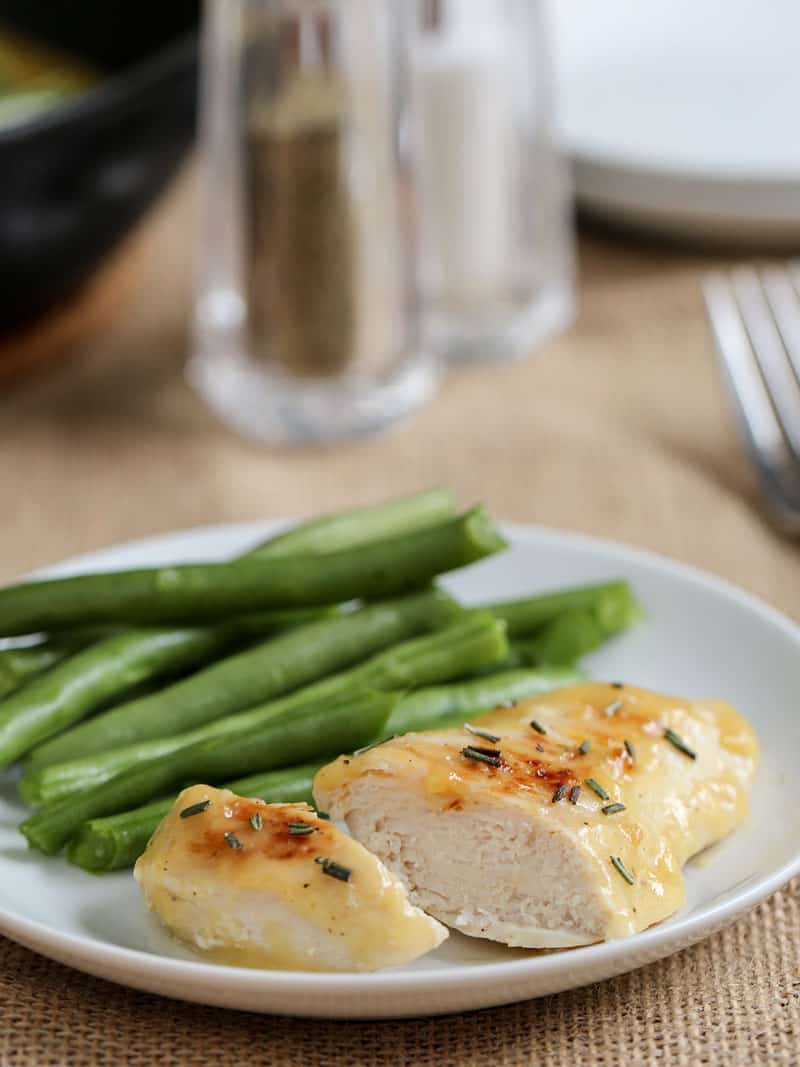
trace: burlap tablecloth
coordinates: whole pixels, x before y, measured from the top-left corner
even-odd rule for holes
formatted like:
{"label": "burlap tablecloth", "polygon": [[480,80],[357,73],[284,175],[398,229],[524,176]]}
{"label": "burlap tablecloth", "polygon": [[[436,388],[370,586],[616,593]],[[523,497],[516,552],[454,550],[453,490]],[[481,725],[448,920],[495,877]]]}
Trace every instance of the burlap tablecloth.
{"label": "burlap tablecloth", "polygon": [[[703,315],[697,277],[710,261],[681,252],[586,236],[581,243],[581,314],[576,328],[527,363],[454,374],[428,409],[384,437],[325,450],[267,451],[238,440],[215,422],[182,383],[189,242],[187,189],[176,189],[148,227],[151,272],[113,332],[94,341],[72,365],[7,397],[0,404],[0,578],[91,548],[180,526],[324,510],[440,482],[453,487],[464,504],[482,498],[498,516],[581,530],[654,549],[726,576],[800,618],[800,554],[765,526],[725,408]],[[107,1065],[271,1064],[292,1067],[510,1065],[689,1065],[800,1064],[800,884],[794,883],[725,932],[671,959],[601,985],[503,1009],[426,1021],[367,1024],[305,1022],[227,1013],[135,993],[73,972],[0,939],[0,1064],[5,1067],[39,1064]]]}

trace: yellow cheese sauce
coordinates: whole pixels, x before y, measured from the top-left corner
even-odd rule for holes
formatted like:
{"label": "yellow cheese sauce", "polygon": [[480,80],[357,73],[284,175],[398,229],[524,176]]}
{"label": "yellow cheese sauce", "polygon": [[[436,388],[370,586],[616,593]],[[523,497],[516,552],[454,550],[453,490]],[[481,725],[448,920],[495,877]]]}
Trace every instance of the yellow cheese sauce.
{"label": "yellow cheese sauce", "polygon": [[[325,796],[365,774],[393,774],[409,779],[409,787],[421,788],[434,810],[465,811],[472,805],[509,806],[566,836],[578,846],[607,905],[607,939],[637,932],[673,913],[685,900],[682,866],[694,854],[726,835],[744,819],[758,752],[755,734],[741,715],[720,701],[695,702],[626,685],[587,683],[562,689],[477,718],[472,723],[498,739],[495,743],[460,728],[406,735],[357,756],[338,760],[318,772],[314,795]],[[466,747],[478,750],[478,757],[463,754]],[[620,868],[632,877],[631,886]]]}
{"label": "yellow cheese sauce", "polygon": [[199,784],[183,791],[134,868],[148,905],[175,935],[222,963],[291,969],[371,969],[407,961],[436,946],[445,936],[444,928],[410,905],[403,887],[376,858],[305,804],[270,804]]}

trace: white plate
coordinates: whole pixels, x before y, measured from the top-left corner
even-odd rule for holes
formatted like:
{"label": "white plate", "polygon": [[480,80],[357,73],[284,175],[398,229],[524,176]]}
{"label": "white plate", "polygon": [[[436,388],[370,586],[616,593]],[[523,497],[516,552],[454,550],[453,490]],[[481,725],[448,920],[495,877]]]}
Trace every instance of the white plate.
{"label": "white plate", "polygon": [[[673,953],[723,927],[800,871],[800,806],[797,802],[797,755],[800,750],[800,628],[762,604],[718,580],[654,556],[588,538],[538,529],[507,527],[514,547],[447,580],[452,589],[471,600],[516,596],[550,587],[623,575],[631,579],[646,608],[646,620],[596,655],[591,666],[595,675],[616,678],[690,696],[719,696],[739,705],[755,725],[764,751],[748,823],[688,870],[688,905],[678,916],[631,939],[546,955],[514,950],[454,934],[442,948],[414,965],[373,975],[273,972],[221,967],[201,962],[168,938],[144,908],[130,873],[91,877],[58,858],[47,859],[27,850],[15,827],[24,812],[16,802],[11,774],[0,780],[0,931],[33,949],[93,974],[141,989],[214,1005],[275,1013],[354,1018],[424,1015],[486,1007],[556,992],[616,975]],[[55,568],[55,573],[226,557],[254,542],[271,527],[262,524],[200,529],[110,549]]]}
{"label": "white plate", "polygon": [[574,160],[578,199],[595,212],[673,234],[796,244],[800,238],[800,140],[796,133],[800,81],[797,42],[800,37],[800,4],[793,0],[617,0],[549,0],[554,31],[560,119],[565,144]]}

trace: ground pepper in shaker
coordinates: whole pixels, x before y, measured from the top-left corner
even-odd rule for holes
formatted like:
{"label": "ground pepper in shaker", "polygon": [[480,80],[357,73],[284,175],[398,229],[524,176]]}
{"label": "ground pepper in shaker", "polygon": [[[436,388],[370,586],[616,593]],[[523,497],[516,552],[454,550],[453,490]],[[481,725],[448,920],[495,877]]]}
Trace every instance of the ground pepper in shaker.
{"label": "ground pepper in shaker", "polygon": [[226,421],[247,435],[275,443],[334,440],[377,429],[416,409],[431,393],[438,379],[438,365],[420,342],[416,241],[416,191],[407,148],[407,88],[397,0],[206,0],[201,109],[202,210],[193,354],[189,366],[190,380]]}
{"label": "ground pepper in shaker", "polygon": [[[319,17],[300,15],[299,64],[273,99],[256,98],[246,119],[245,154],[246,182],[251,228],[248,267],[249,319],[253,359],[270,359],[294,374],[316,377],[340,373],[346,368],[354,353],[354,242],[351,193],[343,179],[340,156],[342,141],[342,91],[334,72],[325,65],[326,23]],[[318,61],[306,69],[303,60],[304,49]]]}

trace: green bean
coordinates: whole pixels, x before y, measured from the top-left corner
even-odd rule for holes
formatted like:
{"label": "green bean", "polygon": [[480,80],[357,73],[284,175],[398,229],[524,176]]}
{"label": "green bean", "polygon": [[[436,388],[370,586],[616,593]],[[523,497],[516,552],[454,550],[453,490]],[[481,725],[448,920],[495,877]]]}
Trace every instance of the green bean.
{"label": "green bean", "polygon": [[275,559],[246,559],[225,563],[189,564],[28,582],[0,590],[0,634],[10,635],[97,622],[172,623],[189,620],[194,624],[210,619],[274,608],[318,606],[356,598],[388,597],[424,585],[437,574],[469,564],[506,546],[485,510],[477,508],[457,518],[400,536],[318,556],[292,556]]}
{"label": "green bean", "polygon": [[[330,608],[276,610],[246,617],[212,628],[152,629],[132,631],[114,624],[104,627],[81,626],[62,637],[24,648],[12,648],[0,652],[0,767],[12,761],[35,744],[104,705],[134,694],[142,684],[191,669],[255,637],[332,613]],[[13,680],[42,673],[59,663],[59,669],[48,674],[12,703],[1,699],[20,686]],[[270,548],[272,538],[251,550],[254,558]],[[76,655],[88,645],[96,646]]]}
{"label": "green bean", "polygon": [[443,488],[434,488],[409,496],[322,517],[305,522],[271,538],[260,547],[258,551],[259,558],[273,558],[306,553],[323,554],[368,543],[372,541],[398,536],[452,518],[455,512],[452,494]]}
{"label": "green bean", "polygon": [[300,689],[283,698],[216,720],[189,732],[140,742],[50,765],[27,770],[20,783],[20,794],[28,805],[50,804],[110,780],[145,762],[173,759],[174,754],[208,739],[222,739],[243,729],[259,730],[265,722],[303,707],[310,701],[324,700],[337,701],[359,692],[417,688],[459,677],[477,665],[489,663],[506,655],[508,648],[502,625],[488,613],[472,613],[432,635],[413,639],[392,647],[354,667]]}
{"label": "green bean", "polygon": [[146,680],[189,666],[207,654],[217,639],[213,631],[203,629],[192,631],[162,631],[131,630],[106,639],[66,659],[13,693],[0,703],[0,767],[6,767],[33,747],[76,721],[114,696],[133,691]]}
{"label": "green bean", "polygon": [[310,761],[332,752],[351,751],[378,733],[397,701],[397,695],[367,693],[333,705],[327,700],[310,703],[301,711],[274,716],[255,731],[248,726],[222,738],[208,738],[173,754],[169,760],[154,760],[136,767],[101,785],[44,808],[25,821],[20,828],[30,845],[48,854],[57,854],[87,820],[124,811],[192,781],[221,781],[235,774],[266,771],[303,761]]}
{"label": "green bean", "polygon": [[[68,860],[88,871],[97,873],[131,867],[143,851],[162,818],[169,812],[176,798],[172,796],[129,811],[86,821],[68,844],[66,855]],[[269,803],[278,802],[287,803],[312,802],[312,783],[314,775],[328,761],[324,760],[253,776],[229,783],[227,787],[240,796],[260,798]]]}
{"label": "green bean", "polygon": [[76,651],[77,646],[69,642],[46,640],[30,646],[5,648],[0,651],[0,700],[23,685],[33,677],[42,673]]}
{"label": "green bean", "polygon": [[385,725],[382,736],[387,737],[459,724],[469,720],[470,716],[485,713],[508,701],[515,701],[579,681],[584,675],[578,670],[567,668],[545,668],[538,670],[513,670],[452,684],[422,688],[405,696],[394,709]]}
{"label": "green bean", "polygon": [[32,770],[148,740],[180,734],[227,715],[267,701],[342,668],[382,648],[447,620],[459,609],[445,593],[431,590],[363,608],[342,616],[300,626],[255,647],[219,661],[149,696],[118,706],[45,743],[32,754],[28,767]]}
{"label": "green bean", "polygon": [[591,611],[606,634],[610,635],[623,629],[639,615],[639,607],[627,581],[615,580],[609,582],[563,589],[522,599],[495,603],[485,606],[506,623],[509,638],[528,637],[537,631],[540,627],[566,612],[576,610]]}
{"label": "green bean", "polygon": [[596,613],[585,610],[571,610],[559,616],[545,626],[533,637],[513,642],[512,653],[525,666],[550,665],[568,665],[576,663],[581,657],[595,650],[610,636],[609,632],[598,620]]}

